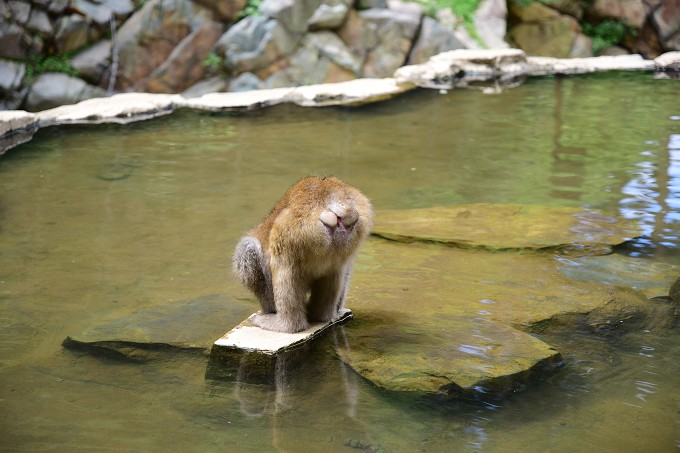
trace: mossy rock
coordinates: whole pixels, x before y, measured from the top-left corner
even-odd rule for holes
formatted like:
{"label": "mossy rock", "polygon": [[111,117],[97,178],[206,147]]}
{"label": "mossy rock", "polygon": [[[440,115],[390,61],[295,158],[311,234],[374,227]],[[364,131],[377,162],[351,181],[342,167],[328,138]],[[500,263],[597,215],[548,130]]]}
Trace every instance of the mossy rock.
{"label": "mossy rock", "polygon": [[252,312],[256,305],[250,302],[235,300],[223,295],[210,295],[187,301],[176,302],[169,305],[154,306],[90,328],[78,333],[70,335],[62,343],[67,348],[85,350],[95,354],[139,361],[151,360],[171,353],[182,352],[195,352],[202,353],[210,348],[214,341]]}
{"label": "mossy rock", "polygon": [[578,208],[512,204],[470,204],[465,205],[403,210],[378,211],[372,233],[377,236],[401,242],[429,242],[464,248],[476,248],[492,250],[516,250],[567,251],[588,254],[601,254],[610,252],[612,247],[642,234],[639,226],[631,221],[607,215],[598,211]]}

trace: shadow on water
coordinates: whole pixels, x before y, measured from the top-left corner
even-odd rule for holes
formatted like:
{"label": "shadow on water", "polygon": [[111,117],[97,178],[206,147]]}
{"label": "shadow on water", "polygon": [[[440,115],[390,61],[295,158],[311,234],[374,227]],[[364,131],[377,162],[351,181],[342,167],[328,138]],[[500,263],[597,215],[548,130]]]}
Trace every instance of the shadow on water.
{"label": "shadow on water", "polygon": [[[2,451],[176,450],[187,451],[621,451],[673,451],[680,443],[679,339],[676,330],[644,327],[619,332],[597,332],[569,324],[531,333],[559,351],[565,364],[558,371],[501,397],[483,396],[474,401],[435,397],[415,398],[379,389],[347,366],[336,354],[336,347],[354,347],[351,334],[362,320],[360,311],[352,322],[316,340],[300,358],[275,364],[274,379],[261,384],[206,378],[210,360],[202,352],[182,353],[154,350],[151,359],[133,363],[62,348],[64,338],[145,310],[154,314],[209,293],[223,296],[255,311],[255,302],[229,278],[229,255],[239,236],[257,222],[292,182],[309,174],[334,174],[363,189],[377,209],[399,209],[470,203],[518,203],[598,209],[642,222],[645,234],[604,257],[560,257],[559,272],[576,281],[632,287],[649,297],[663,295],[679,273],[680,251],[680,117],[677,81],[652,80],[647,74],[537,79],[494,96],[463,89],[443,94],[422,89],[386,102],[360,108],[304,109],[289,105],[240,114],[204,114],[185,111],[144,123],[41,129],[32,140],[0,156],[0,399]],[[499,270],[478,282],[471,272],[448,275],[435,261],[423,259],[428,280],[409,286],[379,288],[380,262],[391,257],[371,255],[378,249],[369,244],[358,259],[349,306],[361,283],[388,301],[429,299],[433,305],[450,301],[455,284],[480,288],[479,303],[522,284],[515,270]],[[539,273],[525,278],[536,288],[544,276]],[[565,284],[565,298],[579,295]],[[489,315],[501,307],[483,307]],[[435,326],[438,312],[427,318]]]}

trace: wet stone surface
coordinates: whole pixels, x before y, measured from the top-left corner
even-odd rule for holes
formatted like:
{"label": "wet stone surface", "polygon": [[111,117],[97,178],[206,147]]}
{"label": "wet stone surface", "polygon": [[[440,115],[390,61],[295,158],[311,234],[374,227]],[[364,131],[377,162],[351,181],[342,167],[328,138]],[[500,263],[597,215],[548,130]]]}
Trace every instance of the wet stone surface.
{"label": "wet stone surface", "polygon": [[[596,333],[642,326],[653,329],[669,327],[663,321],[674,307],[649,300],[647,295],[630,288],[570,277],[564,257],[546,251],[577,247],[580,253],[597,254],[637,233],[634,224],[591,211],[516,205],[469,205],[465,206],[379,212],[374,234],[399,240],[369,239],[355,264],[347,306],[354,311],[354,319],[343,328],[347,339],[335,345],[338,356],[363,377],[381,389],[413,395],[442,395],[468,398],[480,393],[510,393],[558,370],[564,353],[539,337],[555,328],[589,329]],[[65,346],[137,360],[149,360],[169,351],[204,350],[253,311],[255,302],[233,300],[225,296],[207,296],[191,301],[148,309],[67,337]],[[257,375],[258,382],[276,382],[276,371],[284,368],[277,362],[298,363],[304,350],[263,364],[254,354],[239,356],[230,369],[211,359],[206,376],[211,379],[236,378]],[[616,268],[616,255],[600,256],[605,269],[610,258]]]}
{"label": "wet stone surface", "polygon": [[209,349],[214,341],[249,314],[254,308],[250,302],[237,300],[221,295],[208,295],[193,300],[173,303],[166,306],[157,306],[131,314],[68,336],[64,341],[64,347],[83,350],[98,354],[141,361],[153,359],[165,352],[192,351],[200,353]]}
{"label": "wet stone surface", "polygon": [[564,250],[591,254],[608,253],[612,247],[641,234],[641,230],[632,222],[610,216],[597,211],[577,208],[511,204],[471,204],[467,205],[377,212],[373,235],[404,242],[434,242],[462,248],[477,248],[493,250]]}

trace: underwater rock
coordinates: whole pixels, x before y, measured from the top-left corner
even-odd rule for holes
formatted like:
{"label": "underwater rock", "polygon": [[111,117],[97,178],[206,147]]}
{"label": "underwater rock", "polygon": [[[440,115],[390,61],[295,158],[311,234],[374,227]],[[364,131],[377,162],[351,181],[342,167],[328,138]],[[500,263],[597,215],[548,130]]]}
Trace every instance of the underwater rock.
{"label": "underwater rock", "polygon": [[648,260],[643,260],[623,254],[616,253],[602,256],[560,257],[562,265],[558,268],[566,275],[575,280],[589,282],[598,282],[613,285],[617,285],[629,287],[641,292],[648,297],[653,297],[666,292],[669,282],[680,273],[680,265]]}
{"label": "underwater rock", "polygon": [[499,393],[517,390],[553,372],[559,365],[562,351],[532,335],[550,333],[552,329],[589,329],[603,333],[605,328],[624,328],[644,326],[654,319],[656,307],[641,292],[602,283],[572,280],[561,271],[562,262],[551,254],[523,253],[497,253],[480,250],[468,250],[421,243],[404,243],[371,239],[365,245],[355,265],[347,306],[353,310],[354,320],[343,328],[347,338],[347,347],[338,350],[339,356],[361,375],[381,388],[418,395],[448,395],[469,397],[478,392]]}
{"label": "underwater rock", "polygon": [[169,305],[151,307],[68,336],[62,344],[67,348],[83,350],[97,354],[139,361],[151,360],[163,352],[172,352],[187,351],[202,352],[208,350],[216,339],[252,311],[253,305],[249,302],[235,300],[222,295],[210,295],[187,301],[176,302]]}
{"label": "underwater rock", "polygon": [[425,394],[441,394],[459,397],[471,396],[481,393],[505,394],[523,386],[535,377],[553,371],[561,362],[560,354],[542,341],[501,323],[474,317],[460,317],[443,320],[439,328],[424,329],[407,317],[387,320],[383,316],[366,314],[347,330],[349,347],[339,347],[337,351],[340,357],[357,372],[380,388],[397,392]]}
{"label": "underwater rock", "polygon": [[405,210],[378,211],[372,235],[403,242],[429,242],[464,248],[477,248],[493,250],[554,250],[592,254],[608,253],[613,246],[640,235],[642,231],[633,222],[609,216],[597,211],[563,207],[558,208],[532,205],[506,204],[472,204],[466,205]]}
{"label": "underwater rock", "polygon": [[680,304],[680,278],[679,276],[671,287],[669,291],[669,298],[675,302]]}

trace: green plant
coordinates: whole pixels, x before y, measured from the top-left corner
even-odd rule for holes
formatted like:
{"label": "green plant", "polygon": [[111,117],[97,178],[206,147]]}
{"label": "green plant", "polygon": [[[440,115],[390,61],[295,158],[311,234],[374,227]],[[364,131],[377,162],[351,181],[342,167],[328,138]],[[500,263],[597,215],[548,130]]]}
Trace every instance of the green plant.
{"label": "green plant", "polygon": [[213,52],[210,52],[202,63],[202,65],[212,71],[216,71],[223,67],[224,61],[223,57],[220,56]]}
{"label": "green plant", "polygon": [[595,25],[588,23],[583,23],[583,33],[593,38],[592,49],[594,53],[596,53],[607,47],[622,43],[627,37],[636,35],[635,29],[618,20],[608,19]]}
{"label": "green plant", "polygon": [[72,67],[70,60],[73,52],[49,56],[34,54],[28,56],[26,63],[26,70],[24,80],[29,81],[42,74],[50,72],[55,72],[64,73],[70,76],[77,77],[79,76],[79,72]]}
{"label": "green plant", "polygon": [[243,10],[238,13],[237,18],[241,18],[249,16],[255,16],[259,15],[259,9],[261,4],[264,0],[248,0],[246,5]]}
{"label": "green plant", "polygon": [[474,14],[478,7],[481,0],[412,0],[423,6],[427,15],[431,16],[435,16],[437,11],[442,9],[449,8],[452,10],[455,15],[463,20],[463,25],[471,36],[481,44],[484,45],[483,41],[474,28]]}

